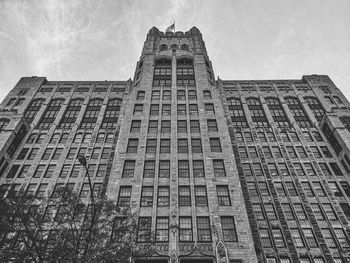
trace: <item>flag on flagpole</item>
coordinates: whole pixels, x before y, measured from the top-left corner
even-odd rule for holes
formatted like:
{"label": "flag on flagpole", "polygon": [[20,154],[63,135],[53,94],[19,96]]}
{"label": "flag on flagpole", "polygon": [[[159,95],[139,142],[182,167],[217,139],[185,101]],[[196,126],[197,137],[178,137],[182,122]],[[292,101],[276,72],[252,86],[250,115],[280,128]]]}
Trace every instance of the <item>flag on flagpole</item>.
{"label": "flag on flagpole", "polygon": [[174,23],[167,28],[166,31],[167,32],[171,32],[175,31],[175,20]]}

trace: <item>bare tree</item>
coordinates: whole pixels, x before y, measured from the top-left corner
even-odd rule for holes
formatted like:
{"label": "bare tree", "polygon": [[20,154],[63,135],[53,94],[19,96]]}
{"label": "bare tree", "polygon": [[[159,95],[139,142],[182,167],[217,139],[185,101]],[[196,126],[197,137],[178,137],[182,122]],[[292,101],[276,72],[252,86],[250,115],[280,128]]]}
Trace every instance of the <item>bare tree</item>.
{"label": "bare tree", "polygon": [[[7,198],[0,201],[0,262],[102,262],[129,262],[131,259],[149,254],[154,249],[151,241],[141,244],[137,242],[138,234],[138,214],[128,209],[122,209],[113,201],[102,198],[97,199],[91,204],[80,198],[75,193],[58,190],[49,198],[39,198],[22,194],[10,194]],[[149,233],[142,232],[144,240],[144,235],[153,236]]]}

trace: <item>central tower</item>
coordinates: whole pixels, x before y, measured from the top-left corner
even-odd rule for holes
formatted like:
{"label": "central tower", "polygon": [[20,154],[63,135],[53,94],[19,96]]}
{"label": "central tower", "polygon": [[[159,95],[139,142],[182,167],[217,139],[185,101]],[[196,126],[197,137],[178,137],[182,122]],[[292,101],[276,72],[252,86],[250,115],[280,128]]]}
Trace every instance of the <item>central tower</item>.
{"label": "central tower", "polygon": [[124,104],[116,155],[107,190],[107,195],[116,197],[120,206],[130,206],[139,212],[140,229],[137,237],[140,243],[149,241],[148,230],[154,230],[157,250],[148,259],[152,262],[156,260],[176,262],[256,262],[256,257],[241,189],[235,163],[224,111],[220,97],[220,91],[216,88],[213,70],[200,32],[195,26],[187,32],[161,32],[155,27],[149,31],[135,72],[133,84],[123,103]]}

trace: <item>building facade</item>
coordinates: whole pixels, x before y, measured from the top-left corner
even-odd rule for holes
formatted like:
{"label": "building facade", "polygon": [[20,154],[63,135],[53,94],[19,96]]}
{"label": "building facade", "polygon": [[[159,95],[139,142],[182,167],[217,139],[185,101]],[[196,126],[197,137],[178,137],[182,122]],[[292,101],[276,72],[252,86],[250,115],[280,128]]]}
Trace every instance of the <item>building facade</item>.
{"label": "building facade", "polygon": [[328,76],[318,75],[303,76],[301,80],[285,80],[243,81],[214,79],[214,73],[200,31],[195,26],[187,32],[163,33],[154,27],[149,31],[132,81],[49,81],[42,77],[23,77],[0,104],[0,172],[1,196],[5,196],[10,190],[17,191],[21,190],[41,196],[47,195],[57,186],[71,188],[82,196],[89,196],[89,187],[84,178],[84,171],[77,159],[78,155],[86,157],[95,192],[116,200],[121,207],[131,207],[139,212],[140,225],[138,243],[148,242],[143,230],[153,229],[157,246],[154,253],[135,262],[227,262],[282,262],[349,262],[350,180],[350,104]]}

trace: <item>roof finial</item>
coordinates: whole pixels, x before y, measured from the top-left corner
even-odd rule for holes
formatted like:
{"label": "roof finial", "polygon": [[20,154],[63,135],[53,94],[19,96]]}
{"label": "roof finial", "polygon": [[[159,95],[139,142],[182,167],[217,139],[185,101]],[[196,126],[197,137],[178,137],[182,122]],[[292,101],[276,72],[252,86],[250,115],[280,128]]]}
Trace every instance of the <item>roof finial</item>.
{"label": "roof finial", "polygon": [[175,33],[175,19],[173,23],[173,24],[168,27],[165,32],[171,32]]}

